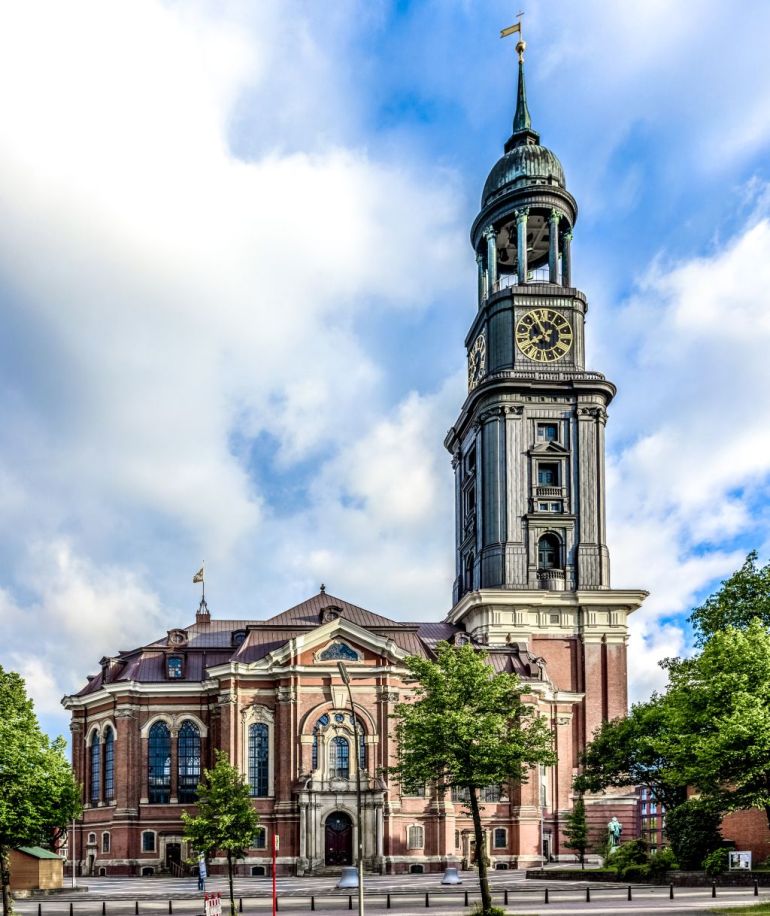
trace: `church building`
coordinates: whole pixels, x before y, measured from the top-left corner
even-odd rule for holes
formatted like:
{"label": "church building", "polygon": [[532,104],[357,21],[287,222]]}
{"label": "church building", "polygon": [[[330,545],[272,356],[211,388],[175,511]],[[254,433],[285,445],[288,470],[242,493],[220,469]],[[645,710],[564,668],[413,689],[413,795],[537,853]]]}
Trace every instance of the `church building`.
{"label": "church building", "polygon": [[[269,875],[273,835],[280,837],[276,871],[283,875],[321,873],[351,863],[357,843],[356,780],[363,788],[363,845],[366,869],[380,873],[429,872],[474,861],[472,822],[460,793],[441,795],[431,786],[399,786],[384,770],[397,759],[390,714],[409,693],[403,660],[411,654],[431,658],[439,641],[483,647],[494,670],[519,675],[529,700],[549,722],[558,755],[558,765],[536,770],[525,785],[488,786],[481,794],[487,851],[493,868],[518,868],[574,856],[564,847],[563,822],[573,803],[572,785],[582,749],[601,722],[627,713],[627,617],[645,600],[645,591],[612,589],[606,531],[605,423],[615,388],[601,373],[585,369],[586,295],[574,286],[571,244],[578,211],[558,157],[541,143],[528,111],[520,40],[517,99],[512,133],[487,178],[470,236],[478,272],[478,299],[467,335],[468,394],[445,441],[455,471],[456,571],[450,610],[437,608],[432,619],[406,623],[333,596],[325,590],[267,619],[214,619],[203,599],[193,624],[172,629],[154,642],[101,660],[101,668],[80,691],[62,700],[71,715],[73,765],[84,790],[85,813],[75,829],[74,852],[82,873],[121,875],[179,872],[189,855],[179,814],[194,809],[198,779],[220,748],[242,772],[263,824],[239,867],[240,874]],[[589,798],[589,817],[599,830],[616,815],[632,837],[638,829],[636,793]],[[337,665],[342,659],[350,675],[355,712],[364,733],[355,741],[347,692]]]}

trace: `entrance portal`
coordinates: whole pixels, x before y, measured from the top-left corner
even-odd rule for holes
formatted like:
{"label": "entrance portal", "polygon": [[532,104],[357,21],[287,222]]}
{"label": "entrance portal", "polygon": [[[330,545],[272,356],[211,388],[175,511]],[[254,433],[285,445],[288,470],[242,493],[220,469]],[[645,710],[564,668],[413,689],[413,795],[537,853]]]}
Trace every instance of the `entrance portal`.
{"label": "entrance portal", "polygon": [[181,864],[181,844],[177,843],[166,843],[166,867],[173,872],[175,866],[180,868]]}
{"label": "entrance portal", "polygon": [[325,865],[330,866],[340,866],[351,865],[353,860],[352,854],[353,836],[352,822],[350,816],[343,812],[334,812],[327,818],[325,828]]}

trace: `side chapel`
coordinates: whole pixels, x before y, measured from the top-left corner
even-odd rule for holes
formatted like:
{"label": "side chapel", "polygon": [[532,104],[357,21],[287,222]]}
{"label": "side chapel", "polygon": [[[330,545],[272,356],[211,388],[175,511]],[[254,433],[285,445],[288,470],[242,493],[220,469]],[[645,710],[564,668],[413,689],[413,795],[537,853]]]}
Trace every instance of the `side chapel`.
{"label": "side chapel", "polygon": [[[388,715],[405,693],[403,658],[412,654],[431,657],[439,640],[483,646],[495,671],[515,672],[525,683],[528,697],[551,723],[559,764],[533,772],[525,785],[490,786],[482,793],[487,849],[493,868],[517,868],[574,856],[563,846],[563,820],[573,804],[572,784],[581,750],[601,721],[625,714],[627,706],[627,617],[645,600],[645,591],[612,589],[606,539],[604,430],[615,387],[603,374],[585,369],[586,295],[574,286],[571,244],[578,211],[558,157],[541,143],[528,111],[521,40],[513,131],[487,178],[470,236],[478,271],[478,302],[467,334],[468,394],[445,441],[455,471],[456,571],[450,612],[427,622],[396,621],[321,591],[300,604],[266,619],[213,620],[203,599],[193,625],[173,629],[153,643],[105,659],[83,689],[62,701],[71,714],[73,764],[84,789],[85,812],[74,833],[75,856],[82,873],[117,875],[178,871],[190,851],[185,848],[180,811],[194,807],[201,768],[212,764],[215,749],[226,751],[248,782],[262,825],[239,868],[244,874],[269,875],[273,833],[280,836],[279,874],[316,874],[351,863],[356,845],[356,779],[363,785],[363,843],[367,869],[384,873],[435,871],[474,860],[472,825],[460,794],[440,796],[428,786],[402,787],[381,774],[397,756]],[[589,798],[589,818],[599,827],[615,814],[629,837],[638,831],[636,793]],[[355,746],[347,694],[336,665],[341,658],[348,667],[363,739]]]}

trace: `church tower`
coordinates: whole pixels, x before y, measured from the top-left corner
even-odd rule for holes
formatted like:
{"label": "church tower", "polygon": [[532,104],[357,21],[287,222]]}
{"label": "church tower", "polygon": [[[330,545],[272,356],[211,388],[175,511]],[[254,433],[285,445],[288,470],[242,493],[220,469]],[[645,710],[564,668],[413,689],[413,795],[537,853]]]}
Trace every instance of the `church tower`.
{"label": "church tower", "polygon": [[484,185],[480,211],[470,231],[478,269],[478,306],[465,341],[468,360],[468,396],[444,443],[453,457],[456,485],[456,574],[450,622],[462,625],[475,639],[490,646],[518,645],[544,659],[548,675],[556,687],[582,699],[575,744],[576,754],[603,719],[625,714],[627,702],[626,671],[627,616],[645,600],[644,591],[611,589],[606,529],[605,423],[616,388],[602,373],[585,369],[586,295],[573,284],[571,243],[579,209],[567,188],[563,168],[556,154],[541,144],[528,110],[523,61],[524,42],[520,40],[516,107],[512,133]]}

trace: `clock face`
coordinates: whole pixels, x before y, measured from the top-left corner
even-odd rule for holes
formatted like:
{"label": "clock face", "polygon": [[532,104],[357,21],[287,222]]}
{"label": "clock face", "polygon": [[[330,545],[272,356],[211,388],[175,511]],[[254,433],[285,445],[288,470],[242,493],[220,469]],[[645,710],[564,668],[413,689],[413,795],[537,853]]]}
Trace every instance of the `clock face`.
{"label": "clock face", "polygon": [[516,326],[515,337],[517,346],[522,353],[533,361],[542,362],[554,362],[565,356],[569,351],[573,342],[573,331],[568,320],[560,313],[548,308],[538,308],[528,312],[521,317]]}
{"label": "clock face", "polygon": [[469,391],[471,391],[478,385],[485,374],[486,368],[486,344],[484,335],[480,334],[476,339],[469,353],[468,360],[468,383]]}

